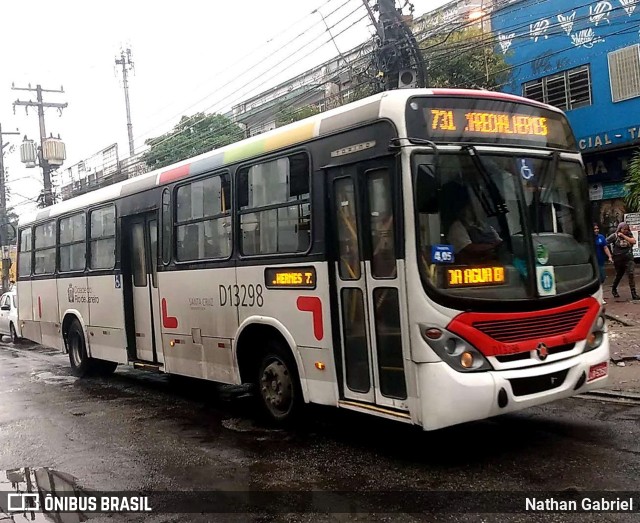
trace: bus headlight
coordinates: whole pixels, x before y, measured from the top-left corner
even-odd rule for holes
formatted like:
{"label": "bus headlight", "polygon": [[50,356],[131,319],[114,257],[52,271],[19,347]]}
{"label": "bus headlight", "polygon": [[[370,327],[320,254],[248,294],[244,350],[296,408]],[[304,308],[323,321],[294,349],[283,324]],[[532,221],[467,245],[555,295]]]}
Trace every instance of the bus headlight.
{"label": "bus headlight", "polygon": [[600,313],[596,318],[586,339],[585,347],[583,352],[587,352],[595,349],[601,346],[603,342],[606,331],[606,321],[603,308]]}
{"label": "bus headlight", "polygon": [[[491,370],[492,368],[490,364],[486,359],[478,350],[463,339],[448,331],[430,326],[419,325],[422,337],[440,358],[458,372],[471,372]],[[436,331],[439,331],[440,335],[436,336]]]}

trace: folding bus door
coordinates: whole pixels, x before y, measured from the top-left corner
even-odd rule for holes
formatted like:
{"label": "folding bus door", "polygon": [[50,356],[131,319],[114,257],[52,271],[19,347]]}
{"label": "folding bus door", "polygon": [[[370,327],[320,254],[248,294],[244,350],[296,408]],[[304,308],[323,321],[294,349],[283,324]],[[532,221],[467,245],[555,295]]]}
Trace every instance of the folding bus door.
{"label": "folding bus door", "polygon": [[135,338],[135,359],[156,363],[164,362],[161,344],[159,297],[157,283],[157,265],[158,225],[156,213],[148,213],[127,219],[125,223],[125,236],[128,242],[128,249],[130,269],[130,279],[128,283],[131,295],[130,303],[133,310],[126,312],[132,316],[127,323],[132,332],[128,339]]}
{"label": "folding bus door", "polygon": [[344,398],[352,400],[405,409],[406,388],[403,352],[402,317],[401,304],[406,302],[400,282],[396,252],[396,213],[394,201],[394,164],[390,161],[379,161],[327,169],[330,221],[330,240],[333,254],[334,271],[332,289],[337,299],[339,324],[334,327],[339,334]]}

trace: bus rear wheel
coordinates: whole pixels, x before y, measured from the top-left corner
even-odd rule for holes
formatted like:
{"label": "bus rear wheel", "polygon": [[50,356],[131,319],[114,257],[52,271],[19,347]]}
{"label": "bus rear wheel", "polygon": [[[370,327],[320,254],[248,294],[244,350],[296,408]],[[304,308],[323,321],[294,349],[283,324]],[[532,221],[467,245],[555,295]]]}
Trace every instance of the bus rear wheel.
{"label": "bus rear wheel", "polygon": [[295,360],[280,344],[272,342],[267,348],[258,368],[257,387],[262,409],[269,419],[278,423],[283,423],[291,421],[298,415],[302,405],[302,393]]}
{"label": "bus rear wheel", "polygon": [[93,375],[107,376],[113,373],[117,367],[117,363],[90,358],[87,353],[83,329],[78,321],[74,320],[71,324],[68,331],[66,340],[72,372],[75,376],[82,377]]}

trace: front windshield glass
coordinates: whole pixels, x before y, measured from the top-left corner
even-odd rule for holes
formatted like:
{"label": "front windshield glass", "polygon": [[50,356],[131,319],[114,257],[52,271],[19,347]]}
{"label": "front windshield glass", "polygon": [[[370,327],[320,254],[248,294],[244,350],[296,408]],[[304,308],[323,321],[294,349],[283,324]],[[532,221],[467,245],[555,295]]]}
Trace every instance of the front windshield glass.
{"label": "front windshield glass", "polygon": [[434,154],[415,154],[413,159],[418,227],[419,264],[423,279],[428,286],[452,297],[498,300],[515,300],[558,295],[576,290],[592,283],[596,277],[588,216],[587,193],[580,163],[560,159],[556,156],[480,154],[474,148],[465,148],[455,153],[440,153],[436,162]]}

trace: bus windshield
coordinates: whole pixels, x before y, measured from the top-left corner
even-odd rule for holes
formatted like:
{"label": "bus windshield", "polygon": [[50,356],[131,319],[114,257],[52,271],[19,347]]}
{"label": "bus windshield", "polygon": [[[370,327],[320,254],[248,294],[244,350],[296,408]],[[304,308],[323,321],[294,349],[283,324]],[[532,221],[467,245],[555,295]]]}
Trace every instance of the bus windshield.
{"label": "bus windshield", "polygon": [[414,154],[412,167],[415,183],[415,202],[417,215],[419,264],[423,280],[429,288],[452,297],[498,300],[524,300],[564,294],[592,284],[596,277],[588,215],[587,191],[581,164],[560,158],[558,153],[543,155],[533,153],[507,156],[503,153],[480,153],[472,147],[463,147],[457,152],[435,154]]}

